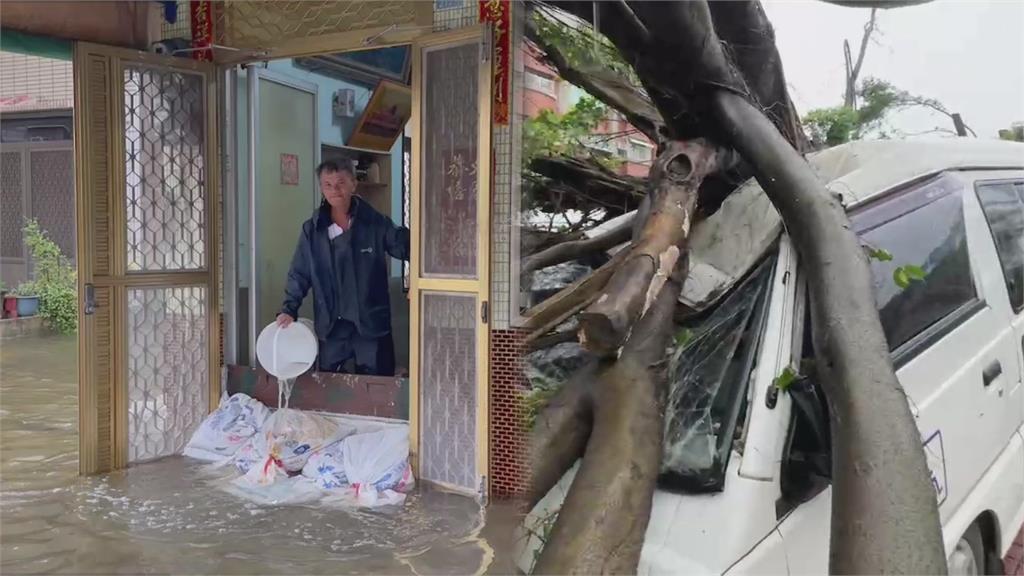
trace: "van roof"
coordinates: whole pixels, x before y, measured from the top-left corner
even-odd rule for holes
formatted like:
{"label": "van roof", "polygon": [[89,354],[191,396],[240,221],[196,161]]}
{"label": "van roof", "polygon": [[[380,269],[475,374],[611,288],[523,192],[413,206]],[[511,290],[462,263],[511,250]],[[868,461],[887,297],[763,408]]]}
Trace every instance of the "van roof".
{"label": "van roof", "polygon": [[846,206],[851,207],[875,197],[894,187],[944,170],[1018,168],[1024,168],[1024,144],[1009,141],[955,138],[957,139],[856,141],[811,154],[807,158],[822,181],[826,182],[829,189],[841,195]]}
{"label": "van roof", "polygon": [[[847,208],[867,201],[893,188],[929,175],[952,169],[1024,168],[1024,144],[1005,141],[958,138],[957,139],[856,141],[807,155],[809,163],[829,189],[839,194]],[[713,304],[764,255],[782,230],[781,219],[755,179],[749,179],[729,196],[717,213],[695,225],[690,237],[690,270],[679,300],[697,311]],[[633,216],[631,212],[610,220],[584,233],[589,237],[601,234]]]}

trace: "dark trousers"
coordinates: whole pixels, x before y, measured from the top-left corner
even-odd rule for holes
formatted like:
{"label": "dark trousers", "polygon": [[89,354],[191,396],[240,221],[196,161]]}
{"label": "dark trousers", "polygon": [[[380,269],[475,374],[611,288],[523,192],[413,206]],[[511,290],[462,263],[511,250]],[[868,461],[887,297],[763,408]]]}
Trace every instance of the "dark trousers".
{"label": "dark trousers", "polygon": [[[393,376],[395,372],[395,354],[392,333],[379,337],[364,337],[355,332],[350,326],[336,326],[326,338],[319,341],[319,372],[339,372],[372,375]],[[338,321],[339,325],[347,323]]]}

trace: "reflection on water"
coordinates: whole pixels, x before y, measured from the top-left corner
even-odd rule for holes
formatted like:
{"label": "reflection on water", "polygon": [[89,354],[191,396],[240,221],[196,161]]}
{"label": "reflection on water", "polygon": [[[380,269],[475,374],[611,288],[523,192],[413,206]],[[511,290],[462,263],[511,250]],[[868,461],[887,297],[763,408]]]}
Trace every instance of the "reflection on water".
{"label": "reflection on water", "polygon": [[469,574],[491,564],[491,545],[477,534],[484,518],[478,505],[470,499],[429,489],[411,495],[402,508],[376,511],[348,511],[293,507],[265,507],[246,502],[213,488],[201,464],[177,456],[101,477],[77,477],[77,399],[75,339],[54,337],[4,340],[0,347],[0,573],[24,572],[229,574],[282,573]]}

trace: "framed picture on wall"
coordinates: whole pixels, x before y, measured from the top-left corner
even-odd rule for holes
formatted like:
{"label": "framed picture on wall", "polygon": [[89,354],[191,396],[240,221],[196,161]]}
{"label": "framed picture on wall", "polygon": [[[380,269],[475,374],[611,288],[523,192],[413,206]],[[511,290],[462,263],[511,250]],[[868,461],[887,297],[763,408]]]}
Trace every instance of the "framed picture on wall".
{"label": "framed picture on wall", "polygon": [[390,151],[397,138],[403,134],[405,125],[411,116],[411,91],[409,87],[387,80],[380,80],[348,141],[349,146],[384,152]]}

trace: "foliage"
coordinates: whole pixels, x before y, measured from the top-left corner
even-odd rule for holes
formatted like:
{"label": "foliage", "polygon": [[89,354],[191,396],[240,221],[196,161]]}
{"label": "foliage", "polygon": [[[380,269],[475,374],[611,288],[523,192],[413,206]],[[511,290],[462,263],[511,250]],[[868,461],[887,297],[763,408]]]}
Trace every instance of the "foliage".
{"label": "foliage", "polygon": [[858,126],[859,122],[857,111],[843,106],[827,108],[812,109],[805,117],[803,121],[808,134],[812,141],[830,146],[835,146],[859,138]]}
{"label": "foliage", "polygon": [[572,68],[583,74],[593,74],[609,70],[628,81],[633,88],[641,88],[641,82],[633,67],[626,62],[619,51],[609,39],[588,24],[582,24],[574,20],[567,21],[565,16],[559,17],[549,10],[539,9],[534,11],[532,17],[538,34],[542,40],[562,53]]}
{"label": "foliage", "polygon": [[774,387],[781,391],[785,391],[789,389],[793,383],[797,378],[797,374],[792,367],[787,366],[780,375],[773,380]]}
{"label": "foliage", "polygon": [[893,260],[893,255],[888,251],[881,248],[877,248],[871,247],[867,249],[868,257],[877,260],[881,262],[887,262]]}
{"label": "foliage", "polygon": [[893,273],[894,282],[902,289],[906,289],[913,281],[920,281],[924,280],[927,274],[921,266],[915,265],[905,265],[896,268]]}
{"label": "foliage", "polygon": [[834,146],[862,138],[872,132],[879,132],[884,136],[882,129],[885,120],[890,113],[902,109],[913,107],[924,107],[947,116],[953,116],[946,107],[936,99],[915,95],[898,88],[886,81],[869,77],[862,82],[858,92],[858,97],[861,105],[855,109],[843,106],[813,109],[804,117],[803,122],[810,138],[819,145]]}
{"label": "foliage", "polygon": [[537,416],[558,391],[559,387],[535,387],[525,394],[522,399],[524,426],[526,430],[532,429]]}
{"label": "foliage", "polygon": [[593,97],[585,96],[563,115],[550,110],[543,110],[534,118],[527,119],[523,127],[523,143],[524,157],[528,163],[533,158],[562,156],[581,157],[588,155],[587,145],[591,136],[606,115],[608,109]]}
{"label": "foliage", "polygon": [[28,221],[23,229],[24,239],[32,258],[34,269],[34,281],[19,286],[19,294],[23,290],[31,290],[40,300],[40,314],[51,327],[63,333],[74,333],[77,328],[77,284],[76,271],[59,247],[34,219]]}
{"label": "foliage", "polygon": [[1011,126],[1009,129],[1002,129],[998,131],[998,135],[1001,140],[1024,142],[1024,125]]}

